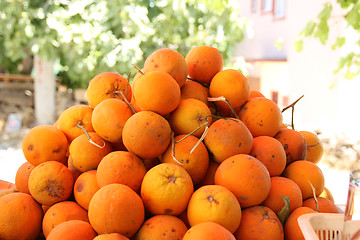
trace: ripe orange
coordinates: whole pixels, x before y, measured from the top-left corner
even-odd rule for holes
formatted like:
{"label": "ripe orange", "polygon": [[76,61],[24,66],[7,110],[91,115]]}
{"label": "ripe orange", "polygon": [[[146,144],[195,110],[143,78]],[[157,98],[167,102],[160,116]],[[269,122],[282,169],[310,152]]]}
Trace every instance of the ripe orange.
{"label": "ripe orange", "polygon": [[93,240],[128,240],[130,239],[118,233],[103,233],[105,234],[101,234],[95,237]]}
{"label": "ripe orange", "polygon": [[192,98],[197,99],[203,102],[207,105],[209,104],[208,99],[209,95],[209,91],[208,88],[205,87],[199,83],[195,81],[187,80],[183,86],[181,88],[181,99],[185,99]]}
{"label": "ripe orange", "polygon": [[[190,135],[185,138],[183,138],[187,135],[179,135],[174,138],[175,141],[174,147],[170,144],[168,148],[164,153],[161,158],[161,162],[175,163],[184,168],[188,172],[192,179],[194,185],[198,184],[205,176],[208,168],[209,162],[209,158],[208,151],[202,141],[199,144],[192,153],[190,153],[191,149],[198,143],[199,139],[194,136]],[[174,149],[174,159],[172,155]],[[177,143],[176,141],[181,141]]]}
{"label": "ripe orange", "polygon": [[150,71],[140,78],[138,78],[135,85],[134,84],[133,95],[136,103],[140,109],[155,112],[161,115],[165,115],[171,112],[176,109],[179,104],[181,97],[181,93],[180,88],[178,84],[175,80],[169,73],[160,71]]}
{"label": "ripe orange", "polygon": [[59,116],[56,122],[56,127],[64,133],[67,138],[69,143],[78,136],[84,133],[82,129],[77,126],[79,125],[87,130],[85,131],[89,132],[94,131],[91,120],[92,116],[93,110],[90,106],[78,104],[69,107],[62,112]]}
{"label": "ripe orange", "polygon": [[142,180],[146,172],[145,166],[141,160],[134,154],[127,151],[113,151],[105,156],[101,161],[97,169],[96,178],[98,184],[100,188],[106,185],[113,183],[120,183],[128,186],[136,192],[139,192]]}
{"label": "ripe orange", "polygon": [[146,58],[143,69],[142,71],[145,73],[153,71],[162,71],[168,73],[175,79],[181,89],[184,84],[186,80],[188,73],[187,65],[185,59],[181,54],[174,50],[166,48],[162,48],[153,52]]}
{"label": "ripe orange", "polygon": [[310,213],[314,213],[316,212],[312,209],[307,207],[299,207],[294,210],[289,216],[286,222],[285,221],[284,230],[285,240],[305,240],[302,232],[298,223],[298,218],[303,215],[306,214]]}
{"label": "ripe orange", "polygon": [[88,171],[80,174],[78,178],[76,180],[74,184],[74,189],[73,191],[74,197],[77,203],[86,210],[88,210],[90,201],[93,196],[99,189],[100,188],[96,179],[96,174],[97,170],[90,170]]}
{"label": "ripe orange", "polygon": [[256,90],[250,90],[249,96],[248,100],[249,99],[257,97],[265,97],[260,91]]}
{"label": "ripe orange", "polygon": [[222,70],[223,66],[223,58],[221,54],[217,48],[209,46],[204,45],[202,46],[196,46],[190,49],[185,58],[187,64],[189,77],[198,81],[204,84],[209,84],[212,79],[215,75],[217,73]]}
{"label": "ripe orange", "polygon": [[335,203],[328,199],[321,197],[317,197],[318,205],[318,210],[316,204],[316,203],[314,198],[309,198],[304,201],[302,205],[304,207],[308,207],[312,209],[321,213],[339,213],[339,210],[335,204]]}
{"label": "ripe orange", "polygon": [[192,181],[190,176],[185,169],[174,163],[162,163],[155,166],[146,173],[142,182],[140,194],[145,207],[150,213],[155,215],[159,214],[178,215],[184,211],[194,190]]}
{"label": "ripe orange", "polygon": [[16,173],[15,180],[16,189],[20,192],[31,194],[30,193],[28,186],[28,180],[31,172],[34,168],[34,166],[30,164],[30,163],[26,161],[19,167]]}
{"label": "ripe orange", "polygon": [[242,212],[242,220],[239,227],[234,234],[236,239],[257,240],[262,240],[260,239],[269,240],[284,240],[284,234],[283,227],[280,221],[275,212],[273,212],[270,208],[263,206],[254,206],[244,209]]}
{"label": "ripe orange", "polygon": [[47,205],[51,205],[58,202],[66,200],[70,197],[73,189],[74,180],[71,171],[64,165],[56,161],[47,161],[35,167],[30,174],[28,182],[29,191],[34,199],[41,204]]}
{"label": "ripe orange", "polygon": [[86,134],[83,134],[74,139],[71,143],[69,148],[69,152],[72,160],[73,166],[77,168],[78,170],[83,172],[91,170],[96,169],[102,158],[112,151],[112,147],[109,142],[101,138],[97,133],[93,132],[89,132],[88,134],[90,138],[93,143],[90,142]]}
{"label": "ripe orange", "polygon": [[67,156],[68,150],[69,145],[66,137],[62,131],[51,125],[39,125],[30,129],[26,134],[23,139],[22,144],[22,149],[25,157],[27,161],[31,164],[35,166],[47,161],[57,161],[65,164],[67,160]]}
{"label": "ripe orange", "polygon": [[261,205],[268,207],[276,213],[278,213],[285,205],[284,200],[283,202],[282,196],[289,197],[290,203],[290,212],[299,207],[301,207],[303,202],[301,189],[299,187],[295,182],[290,179],[278,176],[273,176],[275,177],[271,177],[271,185],[269,194],[265,200]]}
{"label": "ripe orange", "polygon": [[98,234],[111,233],[119,233],[129,238],[133,236],[138,230],[143,222],[145,214],[143,202],[142,202],[140,197],[129,187],[122,184],[115,183],[104,186],[95,193],[90,202],[89,207],[88,214],[91,225]]}
{"label": "ripe orange", "polygon": [[211,159],[219,163],[232,156],[238,154],[249,154],[253,144],[253,138],[250,132],[246,126],[242,121],[232,118],[227,119],[220,119],[216,121],[210,126],[207,134],[204,139],[204,142],[210,154]]}
{"label": "ripe orange", "polygon": [[1,211],[0,218],[0,239],[14,239],[19,240],[36,239],[39,235],[41,231],[41,225],[43,214],[41,206],[28,194],[18,192],[20,193],[11,193],[0,197],[0,207]]}
{"label": "ripe orange", "polygon": [[219,224],[212,222],[204,222],[195,225],[190,228],[185,234],[183,240],[198,240],[202,239],[211,240],[236,240],[233,234],[228,230],[224,227]]}
{"label": "ripe orange", "polygon": [[237,198],[242,208],[258,205],[265,200],[270,190],[271,183],[270,176],[264,164],[252,156],[244,154],[238,154],[224,160],[219,166],[215,174],[215,184],[222,185],[228,188]]}
{"label": "ripe orange", "polygon": [[283,176],[292,180],[300,187],[302,194],[304,200],[309,199],[308,198],[313,196],[313,191],[311,185],[315,188],[315,192],[316,196],[320,195],[324,189],[324,183],[325,181],[324,176],[320,168],[315,164],[311,162],[302,160],[303,161],[298,161],[294,162],[288,166],[282,174]]}
{"label": "ripe orange", "polygon": [[292,129],[283,128],[279,130],[279,132],[273,137],[276,139],[282,144],[286,153],[287,161],[287,165],[291,164],[293,162],[300,160],[305,160],[306,158],[307,152],[307,148],[306,144],[305,139],[301,133]]}
{"label": "ripe orange", "polygon": [[154,112],[150,111],[141,111],[131,116],[127,121],[124,126],[123,133],[123,142],[126,148],[131,152],[143,159],[150,159],[155,158],[162,154],[167,149],[171,139],[171,130],[170,126],[168,122],[165,118],[158,114]]}
{"label": "ripe orange", "polygon": [[109,98],[118,98],[123,100],[123,95],[125,96],[126,100],[130,102],[132,93],[130,84],[126,78],[119,74],[114,72],[103,72],[98,74],[93,78],[89,82],[86,92],[86,97],[90,107],[94,108],[98,104],[102,101]]}
{"label": "ripe orange", "polygon": [[307,148],[307,153],[306,160],[314,163],[318,163],[322,158],[324,150],[322,142],[320,140],[316,134],[312,132],[306,131],[299,131],[303,136],[305,140]]}
{"label": "ripe orange", "polygon": [[261,97],[256,97],[258,98],[253,98],[248,100],[241,108],[239,112],[239,117],[245,124],[247,126],[254,137],[263,135],[272,137],[281,129],[283,119],[281,111],[277,104],[273,101],[269,99]]}
{"label": "ripe orange", "polygon": [[200,223],[209,221],[217,223],[221,225],[233,233],[239,227],[242,213],[240,205],[237,199],[233,193],[225,187],[220,185],[206,185],[208,186],[203,186],[196,190],[192,195],[189,202],[187,210],[187,215],[190,226],[193,226]]}
{"label": "ripe orange", "polygon": [[216,171],[219,165],[220,164],[214,161],[210,160],[209,163],[208,169],[203,179],[199,184],[200,186],[209,185],[213,185],[215,184],[214,179]]}
{"label": "ripe orange", "polygon": [[92,121],[92,125],[96,133],[101,137],[106,140],[110,142],[122,142],[122,132],[125,122],[131,117],[133,113],[129,106],[123,101],[115,98],[106,99],[100,103],[94,108],[91,121]]}
{"label": "ripe orange", "polygon": [[185,233],[188,229],[182,220],[177,217],[169,215],[156,215],[151,217],[144,222],[142,226],[133,238],[133,240],[163,240],[178,239],[182,239]]}
{"label": "ripe orange", "polygon": [[249,154],[255,157],[265,165],[269,172],[270,176],[277,176],[281,175],[284,170],[286,166],[286,154],[284,149],[282,145],[279,141],[272,137],[266,136],[258,136],[253,139],[253,145],[251,150]]}
{"label": "ripe orange", "polygon": [[71,220],[80,220],[84,221],[89,222],[87,211],[81,207],[76,203],[71,201],[62,201],[64,202],[59,202],[49,207],[44,216],[42,223],[42,227],[43,233],[45,237],[48,237],[49,233],[58,225],[63,222]]}
{"label": "ripe orange", "polygon": [[[239,71],[234,69],[226,69],[219,72],[215,75],[211,81],[209,89],[210,96],[214,98],[223,96],[227,99],[231,106],[235,109],[239,109],[248,99],[250,90],[250,86],[248,81],[246,77]],[[231,110],[227,103],[220,101],[214,102],[218,107],[221,113],[225,116],[232,116],[226,113],[231,113]]]}
{"label": "ripe orange", "polygon": [[[203,102],[197,99],[191,98],[181,100],[179,105],[170,115],[168,120],[171,127],[175,134],[176,135],[187,134],[191,133],[196,137],[200,138],[204,131],[206,122],[210,125],[212,123],[211,112],[208,106]],[[196,131],[193,133],[191,132]]]}
{"label": "ripe orange", "polygon": [[321,197],[328,199],[334,203],[334,201],[335,203],[334,198],[331,191],[325,186],[323,192],[318,196]]}
{"label": "ripe orange", "polygon": [[70,221],[63,222],[56,226],[50,233],[47,238],[47,240],[75,240],[73,239],[80,240],[93,240],[97,235],[96,233],[89,223],[84,221],[78,220],[68,220]]}

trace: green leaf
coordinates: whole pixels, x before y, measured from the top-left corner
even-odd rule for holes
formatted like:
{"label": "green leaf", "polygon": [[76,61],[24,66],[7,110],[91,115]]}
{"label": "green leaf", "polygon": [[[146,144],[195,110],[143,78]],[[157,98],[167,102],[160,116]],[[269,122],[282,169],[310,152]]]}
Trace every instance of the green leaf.
{"label": "green leaf", "polygon": [[357,4],[346,14],[345,18],[350,25],[356,30],[359,30],[360,28],[360,8],[358,4]]}
{"label": "green leaf", "polygon": [[313,32],[315,28],[316,24],[314,20],[312,20],[308,22],[305,27],[302,31],[301,34],[302,34],[306,37],[311,35]]}
{"label": "green leaf", "polygon": [[294,47],[295,51],[299,52],[302,51],[304,42],[303,43],[303,39],[298,39],[294,41]]}
{"label": "green leaf", "polygon": [[332,6],[330,2],[326,2],[324,5],[324,7],[322,11],[318,14],[318,19],[321,20],[323,19],[326,20],[330,18],[332,10]]}
{"label": "green leaf", "polygon": [[290,198],[286,196],[283,196],[282,194],[282,199],[284,203],[284,206],[280,211],[276,213],[279,219],[282,224],[283,225],[284,225],[290,213]]}
{"label": "green leaf", "polygon": [[346,38],[344,37],[337,37],[337,38],[334,44],[331,46],[332,50],[336,50],[334,49],[339,48],[341,47],[345,44],[346,40]]}
{"label": "green leaf", "polygon": [[319,39],[322,44],[326,44],[327,39],[328,41],[329,30],[329,26],[327,21],[324,17],[323,19],[321,19],[314,34],[314,37]]}

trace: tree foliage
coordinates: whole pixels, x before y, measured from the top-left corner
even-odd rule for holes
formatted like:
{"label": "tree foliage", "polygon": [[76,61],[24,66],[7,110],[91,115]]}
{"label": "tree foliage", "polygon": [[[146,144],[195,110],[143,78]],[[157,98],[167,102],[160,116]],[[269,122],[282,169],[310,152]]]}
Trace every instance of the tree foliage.
{"label": "tree foliage", "polygon": [[24,67],[24,60],[29,59],[35,54],[39,54],[42,58],[57,59],[56,69],[60,79],[63,83],[71,87],[85,87],[90,79],[97,73],[105,71],[112,71],[126,75],[135,70],[131,63],[141,66],[148,55],[156,49],[166,47],[176,50],[185,55],[191,47],[204,44],[211,45],[218,48],[223,55],[225,60],[229,60],[236,44],[242,40],[246,21],[239,16],[238,1],[224,0],[119,0],[106,1],[100,0],[95,1],[91,0],[0,0],[0,9],[7,9],[0,12],[0,47],[3,51],[0,56],[0,64],[7,72],[14,73],[29,70]]}
{"label": "tree foliage", "polygon": [[[338,4],[344,12],[344,14],[339,16],[332,16],[334,6],[331,2],[326,2],[323,8],[316,18],[309,21],[300,33],[298,38],[295,42],[294,46],[297,51],[301,51],[303,48],[305,38],[317,38],[323,45],[328,44],[329,40],[328,40],[330,32],[332,29],[332,24],[340,24],[345,22],[347,28],[353,30],[359,39],[360,33],[360,0],[337,0],[336,4]],[[353,48],[338,60],[338,67],[334,71],[335,74],[343,74],[346,79],[351,79],[360,74],[360,40],[357,40],[354,44],[354,48]],[[336,40],[330,44],[332,50],[343,48],[349,40],[345,35],[341,36],[337,36]]]}

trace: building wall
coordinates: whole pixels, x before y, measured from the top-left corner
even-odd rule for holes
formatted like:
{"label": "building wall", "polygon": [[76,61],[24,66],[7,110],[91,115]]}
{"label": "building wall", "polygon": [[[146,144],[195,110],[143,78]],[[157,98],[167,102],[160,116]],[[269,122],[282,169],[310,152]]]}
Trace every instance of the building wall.
{"label": "building wall", "polygon": [[[250,63],[249,76],[259,76],[259,90],[266,96],[270,98],[273,91],[278,91],[280,100],[288,98],[289,104],[304,94],[304,96],[297,104],[295,110],[295,128],[299,130],[305,129],[312,131],[319,130],[325,134],[332,135],[346,134],[353,138],[359,139],[360,127],[357,123],[360,118],[360,113],[353,108],[360,103],[360,98],[355,89],[360,89],[360,79],[347,80],[333,74],[333,70],[337,68],[337,61],[343,53],[339,50],[335,51],[331,50],[331,46],[338,35],[347,34],[344,24],[332,22],[328,45],[324,46],[316,39],[305,39],[303,51],[297,53],[293,46],[295,40],[308,21],[316,17],[327,0],[314,1],[310,0],[296,1],[286,0],[286,14],[284,18],[275,20],[272,13],[261,13],[260,6],[262,1],[258,0],[258,8],[256,12],[251,11],[251,0],[242,1],[242,15],[248,17],[252,22],[253,34],[250,30],[248,36],[239,45],[236,52],[238,57],[242,56]],[[281,49],[276,48],[274,42],[280,39],[284,41]],[[341,9],[334,7],[333,16],[342,14]],[[284,113],[285,120],[289,121],[289,113]],[[278,104],[283,107],[283,101]]]}

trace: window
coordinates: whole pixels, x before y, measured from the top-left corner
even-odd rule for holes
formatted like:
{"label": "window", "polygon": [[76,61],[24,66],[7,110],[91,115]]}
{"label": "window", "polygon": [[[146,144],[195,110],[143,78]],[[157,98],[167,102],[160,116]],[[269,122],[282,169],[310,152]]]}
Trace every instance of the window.
{"label": "window", "polygon": [[257,0],[251,0],[251,11],[253,12],[257,11]]}
{"label": "window", "polygon": [[279,95],[278,91],[272,91],[271,94],[271,99],[277,104],[278,103],[278,99]]}
{"label": "window", "polygon": [[261,9],[263,13],[266,12],[271,12],[273,9],[273,0],[261,0]]}
{"label": "window", "polygon": [[274,0],[274,18],[281,18],[285,17],[285,0]]}

